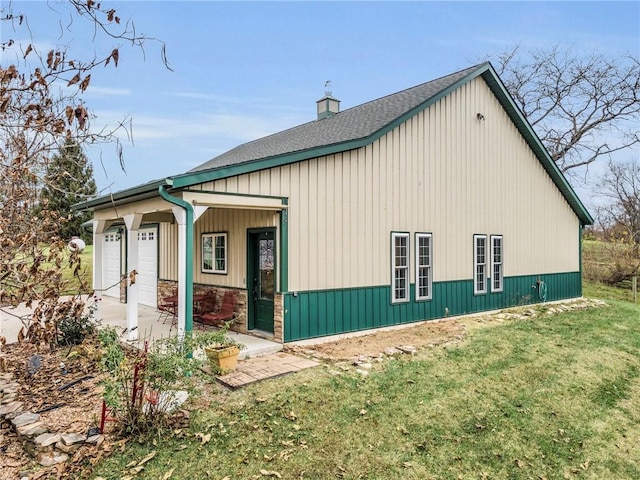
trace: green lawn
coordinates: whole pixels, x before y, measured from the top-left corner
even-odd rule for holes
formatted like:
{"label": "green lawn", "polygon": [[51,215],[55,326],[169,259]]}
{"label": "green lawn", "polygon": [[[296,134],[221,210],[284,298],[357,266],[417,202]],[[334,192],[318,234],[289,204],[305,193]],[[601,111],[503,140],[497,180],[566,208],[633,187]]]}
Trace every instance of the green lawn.
{"label": "green lawn", "polygon": [[[92,282],[93,262],[93,245],[87,245],[83,251],[80,255],[81,261],[81,275],[85,282],[91,287]],[[63,275],[65,279],[70,280],[73,278],[73,271],[68,268],[63,269]]]}
{"label": "green lawn", "polygon": [[[79,274],[86,287],[90,291],[92,287],[92,279],[93,265],[92,261],[93,257],[93,245],[87,245],[80,255],[81,264]],[[74,278],[74,270],[70,268],[67,261],[67,263],[63,263],[62,272],[62,278],[67,284],[67,289],[62,293],[69,295],[74,295],[79,293],[84,294],[89,292],[86,291],[80,291],[79,286],[78,279]]]}
{"label": "green lawn", "polygon": [[150,452],[158,452],[134,478],[213,479],[337,479],[640,479],[640,306],[613,300],[611,306],[524,320],[483,323],[468,319],[468,338],[458,345],[424,350],[414,357],[377,364],[366,378],[351,369],[336,376],[334,365],[319,367],[230,393],[217,386],[192,414],[192,427],[143,444],[129,441],[123,452],[116,451],[97,466],[91,478],[119,479],[128,475],[132,467]]}

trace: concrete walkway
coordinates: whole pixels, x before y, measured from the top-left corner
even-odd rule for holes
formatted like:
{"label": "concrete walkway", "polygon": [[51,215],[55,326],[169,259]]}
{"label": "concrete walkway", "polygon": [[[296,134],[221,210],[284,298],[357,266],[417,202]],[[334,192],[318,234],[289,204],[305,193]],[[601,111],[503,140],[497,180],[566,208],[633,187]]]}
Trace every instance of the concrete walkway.
{"label": "concrete walkway", "polygon": [[[134,343],[141,347],[145,341],[152,343],[157,339],[166,338],[177,333],[176,327],[171,328],[171,322],[168,320],[164,322],[160,319],[160,312],[150,307],[139,305],[138,310],[138,341]],[[273,353],[282,350],[283,345],[259,337],[232,332],[227,334],[236,341],[245,345],[245,349],[241,350],[239,357],[240,359],[256,357]],[[114,326],[124,341],[127,337],[126,332],[126,313],[127,305],[119,302],[115,299],[104,297],[101,303],[102,320],[101,325]],[[29,315],[32,310],[23,305],[14,309],[7,307],[0,311],[0,335],[4,336],[9,344],[16,342],[18,334],[23,325],[19,317]],[[209,327],[194,323],[194,332],[203,331]]]}

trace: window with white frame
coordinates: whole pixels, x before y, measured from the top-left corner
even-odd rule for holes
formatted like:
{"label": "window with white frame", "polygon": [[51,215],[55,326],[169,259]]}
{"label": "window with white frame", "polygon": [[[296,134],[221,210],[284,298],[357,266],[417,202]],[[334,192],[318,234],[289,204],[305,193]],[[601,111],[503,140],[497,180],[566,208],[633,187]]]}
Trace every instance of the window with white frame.
{"label": "window with white frame", "polygon": [[485,294],[487,291],[487,235],[474,235],[474,294]]}
{"label": "window with white frame", "polygon": [[391,299],[392,303],[406,302],[409,301],[409,233],[404,233],[392,232],[391,245],[392,273],[392,278]]}
{"label": "window with white frame", "polygon": [[427,233],[416,233],[415,251],[416,273],[416,300],[428,300],[432,298],[432,235]]}
{"label": "window with white frame", "polygon": [[491,253],[492,273],[491,282],[492,286],[491,290],[494,292],[499,292],[503,291],[503,237],[500,235],[491,235]]}
{"label": "window with white frame", "polygon": [[227,274],[227,233],[207,233],[202,235],[202,272],[206,273]]}

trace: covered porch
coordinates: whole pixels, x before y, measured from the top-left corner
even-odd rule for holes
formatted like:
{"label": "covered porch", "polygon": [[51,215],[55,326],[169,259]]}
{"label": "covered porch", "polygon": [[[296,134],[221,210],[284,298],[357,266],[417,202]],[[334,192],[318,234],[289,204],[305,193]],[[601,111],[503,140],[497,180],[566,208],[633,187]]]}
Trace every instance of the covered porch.
{"label": "covered porch", "polygon": [[[160,319],[158,310],[141,304],[138,309],[137,328],[137,340],[128,340],[129,334],[127,327],[127,305],[106,296],[102,301],[102,316],[101,325],[106,326],[113,326],[127,343],[142,347],[147,340],[151,344],[156,340],[176,334],[176,327],[171,328],[171,322]],[[240,351],[239,358],[252,358],[267,355],[282,350],[283,344],[275,342],[253,335],[249,335],[229,330],[229,337],[247,347]],[[213,327],[195,324],[193,332],[204,331]]]}
{"label": "covered porch", "polygon": [[[194,330],[194,296],[217,290],[219,300],[227,290],[232,290],[238,299],[232,328],[237,334],[266,338],[281,344],[283,340],[283,292],[287,292],[287,199],[282,197],[222,193],[204,190],[173,190],[168,183],[159,185],[154,196],[147,191],[143,197],[131,197],[109,201],[88,201],[81,207],[93,211],[94,254],[93,259],[93,284],[98,298],[111,301],[100,301],[96,317],[105,319],[110,316],[106,310],[118,302],[124,314],[122,327],[128,341],[136,342],[145,336],[142,320],[148,315],[158,317],[157,308],[166,297],[175,295],[177,308],[175,331],[180,337]],[[156,265],[152,266],[153,278],[149,282],[149,250],[146,246],[143,255],[141,243],[146,239],[154,239],[157,243]],[[110,280],[115,265],[121,287],[114,290]],[[161,331],[160,326],[154,325],[154,331]],[[120,256],[113,260],[114,250]],[[113,241],[121,243],[113,249]]]}

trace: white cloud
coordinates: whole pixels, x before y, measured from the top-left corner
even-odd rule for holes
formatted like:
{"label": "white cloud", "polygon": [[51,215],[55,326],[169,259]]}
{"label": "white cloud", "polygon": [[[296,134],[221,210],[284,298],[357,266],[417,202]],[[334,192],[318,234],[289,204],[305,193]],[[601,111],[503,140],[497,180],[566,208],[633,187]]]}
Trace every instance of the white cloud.
{"label": "white cloud", "polygon": [[131,96],[132,94],[131,89],[123,88],[116,88],[96,86],[90,85],[84,94],[85,97],[96,97],[119,96]]}
{"label": "white cloud", "polygon": [[[130,115],[134,142],[140,142],[164,140],[187,139],[192,140],[198,138],[216,139],[223,138],[234,140],[240,143],[259,138],[303,122],[305,120],[293,115],[281,116],[275,120],[271,115],[216,113],[195,112],[190,114],[183,111],[179,116],[172,117],[164,116],[154,116],[147,114],[136,114]],[[123,119],[127,118],[127,114],[123,112],[106,110],[95,110],[96,118],[93,122],[94,128],[112,127],[117,126]]]}

